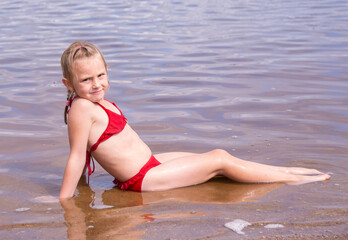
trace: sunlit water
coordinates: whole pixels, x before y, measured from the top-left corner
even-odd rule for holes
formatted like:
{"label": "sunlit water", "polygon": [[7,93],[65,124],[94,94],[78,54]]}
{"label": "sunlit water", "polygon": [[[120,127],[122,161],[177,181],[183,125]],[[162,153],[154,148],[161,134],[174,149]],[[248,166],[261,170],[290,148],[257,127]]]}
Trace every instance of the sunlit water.
{"label": "sunlit water", "polygon": [[[41,196],[57,196],[68,152],[68,141],[63,116],[66,93],[61,81],[60,55],[69,44],[77,40],[91,41],[101,48],[108,62],[111,87],[107,97],[118,104],[132,125],[154,152],[175,151],[203,152],[216,148],[224,148],[236,156],[258,162],[280,165],[309,167],[332,173],[332,179],[326,183],[316,183],[299,186],[250,187],[216,182],[201,186],[201,190],[173,191],[157,195],[122,193],[112,188],[111,178],[98,165],[96,173],[91,177],[91,188],[80,187],[78,200],[84,214],[96,216],[95,220],[77,228],[93,238],[117,234],[116,219],[109,219],[109,228],[100,225],[98,215],[116,216],[130,224],[126,234],[133,233],[130,238],[154,239],[157,229],[147,222],[156,224],[162,218],[162,231],[167,231],[165,236],[180,239],[189,239],[216,235],[216,239],[235,236],[227,230],[221,231],[225,222],[244,217],[249,222],[277,223],[286,226],[280,230],[244,230],[249,237],[303,234],[315,235],[346,234],[347,215],[348,97],[347,67],[348,57],[348,3],[344,1],[209,1],[205,0],[173,1],[5,1],[0,2],[0,157],[1,235],[9,238],[24,237],[53,236],[57,239],[68,238],[65,212],[58,203],[43,202]],[[181,212],[185,209],[195,209],[202,231],[189,231],[196,227],[191,221],[175,231],[161,214],[169,214],[160,208],[169,199],[183,203],[176,209],[177,203],[165,205],[170,213]],[[167,218],[186,219],[186,215],[174,215]],[[207,216],[214,216],[215,221],[207,220]],[[221,190],[232,194],[221,195]]]}

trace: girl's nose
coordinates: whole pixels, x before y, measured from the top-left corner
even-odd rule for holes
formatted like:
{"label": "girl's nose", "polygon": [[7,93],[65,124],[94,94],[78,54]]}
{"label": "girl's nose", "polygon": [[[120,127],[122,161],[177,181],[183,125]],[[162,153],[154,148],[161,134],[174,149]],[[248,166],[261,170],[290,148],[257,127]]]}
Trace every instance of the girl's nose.
{"label": "girl's nose", "polygon": [[100,85],[100,83],[98,79],[94,79],[93,82],[93,86],[94,88],[98,88]]}

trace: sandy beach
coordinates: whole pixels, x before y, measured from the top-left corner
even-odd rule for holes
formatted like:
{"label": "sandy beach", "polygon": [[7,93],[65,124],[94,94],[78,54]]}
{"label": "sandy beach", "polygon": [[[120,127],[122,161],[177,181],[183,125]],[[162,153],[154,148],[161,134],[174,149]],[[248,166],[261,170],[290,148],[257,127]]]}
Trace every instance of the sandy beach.
{"label": "sandy beach", "polygon": [[[348,239],[348,163],[348,83],[347,79],[348,45],[347,14],[348,4],[343,1],[193,1],[57,1],[4,1],[0,4],[0,233],[2,239],[122,239],[164,240],[225,239]],[[108,64],[111,87],[106,97],[118,105],[132,126],[155,153],[175,151],[205,152],[219,147],[240,158],[272,165],[315,168],[332,175],[329,181],[301,185],[267,184],[242,184],[218,177],[204,184],[170,191],[146,193],[124,192],[114,188],[111,177],[98,164],[89,184],[82,178],[74,198],[61,204],[57,201],[65,165],[69,154],[67,128],[62,119],[67,92],[61,82],[60,57],[64,49],[75,40],[91,41],[102,49]]]}

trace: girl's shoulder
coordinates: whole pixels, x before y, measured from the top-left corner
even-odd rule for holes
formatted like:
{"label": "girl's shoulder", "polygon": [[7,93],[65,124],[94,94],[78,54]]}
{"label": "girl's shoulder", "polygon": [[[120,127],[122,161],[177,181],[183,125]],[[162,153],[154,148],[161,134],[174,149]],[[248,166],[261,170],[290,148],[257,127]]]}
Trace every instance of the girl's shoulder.
{"label": "girl's shoulder", "polygon": [[82,98],[76,98],[72,103],[69,112],[69,117],[73,115],[85,116],[86,117],[88,115],[92,115],[96,107],[97,107],[96,104],[86,99]]}
{"label": "girl's shoulder", "polygon": [[75,99],[74,100],[71,107],[73,108],[75,105],[75,108],[90,108],[90,107],[95,105],[94,103],[89,100],[82,98],[79,97]]}

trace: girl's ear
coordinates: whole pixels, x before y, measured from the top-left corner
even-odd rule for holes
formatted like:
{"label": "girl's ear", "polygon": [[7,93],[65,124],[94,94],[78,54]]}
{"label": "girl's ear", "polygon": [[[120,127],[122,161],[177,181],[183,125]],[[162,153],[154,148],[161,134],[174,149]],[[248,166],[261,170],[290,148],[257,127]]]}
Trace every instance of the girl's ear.
{"label": "girl's ear", "polygon": [[70,83],[71,82],[66,79],[66,78],[62,78],[62,82],[67,88],[69,90],[72,92],[74,91],[72,84]]}

